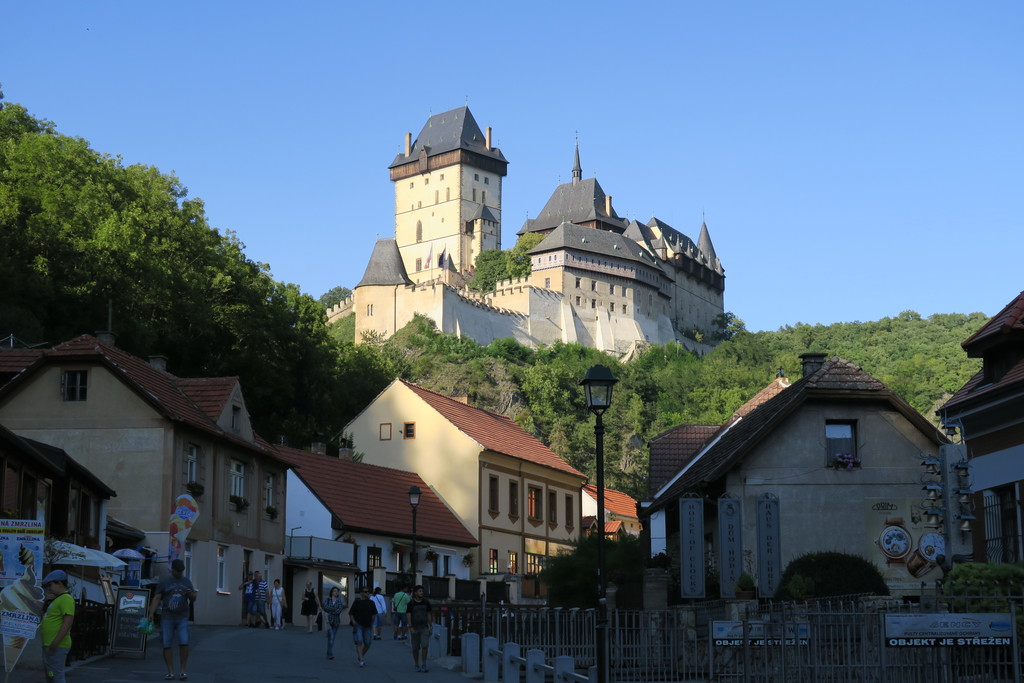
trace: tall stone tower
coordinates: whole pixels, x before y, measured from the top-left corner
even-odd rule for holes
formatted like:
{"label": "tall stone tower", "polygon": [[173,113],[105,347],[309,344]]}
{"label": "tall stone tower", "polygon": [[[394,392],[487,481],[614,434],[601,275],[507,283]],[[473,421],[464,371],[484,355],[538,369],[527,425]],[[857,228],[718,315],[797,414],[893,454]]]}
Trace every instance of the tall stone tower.
{"label": "tall stone tower", "polygon": [[501,248],[501,219],[502,179],[507,173],[508,162],[498,148],[492,146],[490,126],[483,132],[466,106],[430,116],[415,140],[407,132],[403,152],[396,157],[389,168],[395,191],[395,238],[408,278],[417,283],[433,280],[449,270],[468,277],[481,250]]}

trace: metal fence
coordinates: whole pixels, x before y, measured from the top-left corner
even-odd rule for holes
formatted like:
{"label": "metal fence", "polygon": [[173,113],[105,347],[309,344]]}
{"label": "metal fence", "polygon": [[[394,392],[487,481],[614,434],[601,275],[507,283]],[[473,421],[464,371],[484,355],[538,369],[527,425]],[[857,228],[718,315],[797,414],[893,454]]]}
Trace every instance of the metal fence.
{"label": "metal fence", "polygon": [[[941,647],[930,646],[894,647],[886,639],[885,622],[886,614],[909,614],[1005,612],[1015,615],[1024,596],[978,595],[949,598],[931,596],[920,603],[905,603],[894,598],[840,599],[799,604],[714,601],[659,611],[615,610],[609,613],[609,682],[638,683],[713,681],[744,683],[864,683],[989,683],[1021,681],[1020,653],[1015,629],[1009,628],[1010,642],[1006,645]],[[522,650],[541,649],[549,661],[559,656],[572,656],[579,672],[594,664],[594,611],[586,610],[479,605],[474,608],[449,607],[444,614],[452,635],[452,654],[458,654],[458,636],[466,631],[497,639],[500,644],[517,642]],[[715,627],[725,623],[735,630],[728,638],[716,637]]]}

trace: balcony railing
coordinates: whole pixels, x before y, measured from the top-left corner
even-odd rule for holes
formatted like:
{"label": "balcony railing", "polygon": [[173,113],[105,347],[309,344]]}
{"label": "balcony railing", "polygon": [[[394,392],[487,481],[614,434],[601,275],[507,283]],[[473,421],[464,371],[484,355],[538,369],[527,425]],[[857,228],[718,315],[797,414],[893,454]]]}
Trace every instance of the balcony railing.
{"label": "balcony railing", "polygon": [[287,538],[286,553],[290,559],[355,564],[355,544],[309,536],[291,536]]}

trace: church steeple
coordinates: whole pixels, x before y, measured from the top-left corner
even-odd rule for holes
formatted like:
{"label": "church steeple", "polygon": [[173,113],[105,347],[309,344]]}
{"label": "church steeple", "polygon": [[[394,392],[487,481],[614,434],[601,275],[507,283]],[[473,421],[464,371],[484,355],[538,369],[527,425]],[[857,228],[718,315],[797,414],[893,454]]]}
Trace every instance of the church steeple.
{"label": "church steeple", "polygon": [[582,172],[579,155],[578,138],[575,147],[575,153],[574,164],[572,172],[572,184],[576,186],[582,178]]}

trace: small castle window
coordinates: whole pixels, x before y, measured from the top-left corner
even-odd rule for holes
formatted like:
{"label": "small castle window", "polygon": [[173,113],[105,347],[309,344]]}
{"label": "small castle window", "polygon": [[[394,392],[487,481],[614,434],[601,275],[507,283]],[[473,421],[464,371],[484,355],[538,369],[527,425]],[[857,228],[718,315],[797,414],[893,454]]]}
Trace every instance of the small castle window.
{"label": "small castle window", "polygon": [[489,177],[484,176],[484,184],[489,184]]}
{"label": "small castle window", "polygon": [[479,174],[474,174],[474,179],[475,181],[479,181]]}
{"label": "small castle window", "polygon": [[415,268],[417,272],[422,270],[422,258],[417,258],[415,264]]}
{"label": "small castle window", "polygon": [[445,175],[442,173],[439,178],[442,182],[445,178]]}
{"label": "small castle window", "polygon": [[550,288],[550,278],[548,277],[549,278],[545,278],[544,284],[545,288]]}
{"label": "small castle window", "polygon": [[450,200],[450,187],[446,187],[446,201],[449,200]]}
{"label": "small castle window", "polygon": [[627,308],[626,304],[623,304],[622,307],[622,313],[625,314],[627,313]]}
{"label": "small castle window", "polygon": [[613,312],[614,314],[615,309],[615,305],[614,303],[610,303],[609,308],[610,308],[610,312]]}
{"label": "small castle window", "polygon": [[575,300],[576,305],[580,305],[581,301],[581,297],[576,295]]}
{"label": "small castle window", "polygon": [[366,308],[366,315],[369,317],[373,316],[373,304],[368,304]]}
{"label": "small castle window", "polygon": [[609,287],[609,294],[614,295],[615,293],[615,288],[614,284],[610,284]]}
{"label": "small castle window", "polygon": [[575,277],[575,286],[576,288],[580,288],[581,286],[581,278],[577,277],[576,279]]}
{"label": "small castle window", "polygon": [[416,227],[416,242],[421,242],[423,238],[422,235],[423,234],[422,227],[422,222],[417,220]]}
{"label": "small castle window", "polygon": [[591,289],[592,291],[596,291],[596,281],[592,281],[591,284]]}
{"label": "small castle window", "polygon": [[409,184],[409,188],[412,189],[414,186],[414,182],[410,182]]}
{"label": "small castle window", "polygon": [[475,202],[477,198],[476,195],[476,190],[474,187],[472,190],[472,201],[474,201]]}
{"label": "small castle window", "polygon": [[482,191],[481,198],[481,203],[486,203],[486,191]]}
{"label": "small castle window", "polygon": [[428,178],[424,178],[424,185],[430,184],[429,183],[429,176]]}
{"label": "small castle window", "polygon": [[437,190],[435,190],[435,203],[438,203],[439,201],[439,191]]}
{"label": "small castle window", "polygon": [[591,307],[592,309],[596,308],[596,304],[597,300],[596,299],[592,299],[591,302]]}

